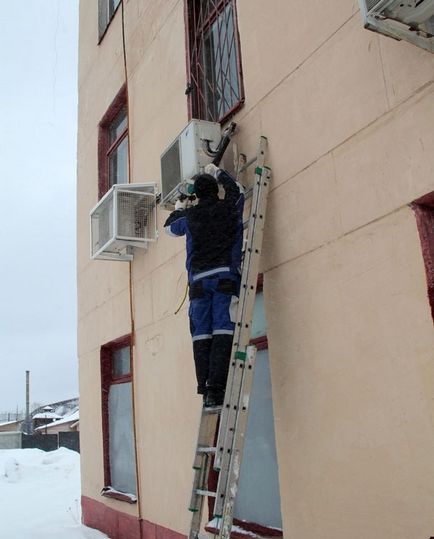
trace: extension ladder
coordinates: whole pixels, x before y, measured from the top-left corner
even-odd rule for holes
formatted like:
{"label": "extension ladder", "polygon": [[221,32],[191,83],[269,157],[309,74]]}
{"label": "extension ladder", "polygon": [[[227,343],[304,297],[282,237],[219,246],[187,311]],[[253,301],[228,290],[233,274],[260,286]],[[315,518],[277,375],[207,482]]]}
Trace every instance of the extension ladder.
{"label": "extension ladder", "polygon": [[[191,500],[189,510],[193,513],[190,528],[189,539],[198,539],[202,520],[203,505],[206,497],[214,497],[214,516],[219,522],[219,539],[230,539],[234,507],[238,484],[249,406],[249,398],[253,381],[256,348],[249,345],[251,337],[251,329],[259,268],[259,264],[271,170],[264,165],[267,139],[261,136],[257,156],[248,162],[244,161],[238,171],[237,179],[241,180],[242,175],[250,165],[255,164],[254,184],[251,193],[252,200],[249,218],[247,222],[247,235],[242,268],[241,285],[227,384],[223,406],[218,408],[203,408],[201,414],[198,439],[193,466],[194,476]],[[220,471],[216,493],[208,488],[209,471],[214,458],[214,470]],[[218,438],[216,442],[216,430],[219,423]]]}

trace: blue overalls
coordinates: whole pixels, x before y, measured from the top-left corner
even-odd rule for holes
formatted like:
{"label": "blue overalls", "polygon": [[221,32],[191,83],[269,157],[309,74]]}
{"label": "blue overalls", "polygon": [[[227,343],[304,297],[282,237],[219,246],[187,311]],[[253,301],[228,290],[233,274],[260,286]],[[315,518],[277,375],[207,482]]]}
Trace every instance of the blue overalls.
{"label": "blue overalls", "polygon": [[190,326],[198,385],[198,393],[204,393],[207,387],[224,391],[231,350],[240,285],[240,271],[243,234],[243,217],[244,196],[235,180],[226,171],[220,170],[218,176],[218,182],[222,184],[225,191],[225,199],[199,200],[198,206],[172,212],[165,224],[165,231],[171,235],[178,236],[186,235],[187,260],[186,265],[188,273],[190,306],[189,311]]}

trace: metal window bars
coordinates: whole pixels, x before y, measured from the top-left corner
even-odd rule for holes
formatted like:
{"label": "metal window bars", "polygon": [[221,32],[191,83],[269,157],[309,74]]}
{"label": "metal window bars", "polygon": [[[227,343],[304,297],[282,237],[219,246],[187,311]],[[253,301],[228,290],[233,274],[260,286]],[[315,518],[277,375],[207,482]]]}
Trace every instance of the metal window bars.
{"label": "metal window bars", "polygon": [[187,12],[189,51],[189,84],[187,90],[190,101],[191,116],[195,118],[213,121],[222,121],[235,111],[244,100],[235,5],[235,0],[187,0]]}

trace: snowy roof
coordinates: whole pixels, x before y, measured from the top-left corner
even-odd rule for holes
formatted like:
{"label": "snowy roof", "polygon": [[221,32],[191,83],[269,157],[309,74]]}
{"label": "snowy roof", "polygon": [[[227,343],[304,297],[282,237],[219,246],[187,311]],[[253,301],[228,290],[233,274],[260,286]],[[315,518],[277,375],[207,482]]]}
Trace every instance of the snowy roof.
{"label": "snowy roof", "polygon": [[53,412],[42,412],[44,413],[39,413],[34,415],[33,418],[34,419],[60,419],[63,417]]}
{"label": "snowy roof", "polygon": [[12,421],[4,422],[0,423],[0,427],[22,422],[21,420],[16,420]]}
{"label": "snowy roof", "polygon": [[[77,410],[71,414],[51,423],[47,426],[49,428],[54,427],[59,425],[73,422],[77,422],[79,419],[79,410]],[[34,430],[39,430],[39,429],[43,430],[47,427],[46,426],[42,426]]]}

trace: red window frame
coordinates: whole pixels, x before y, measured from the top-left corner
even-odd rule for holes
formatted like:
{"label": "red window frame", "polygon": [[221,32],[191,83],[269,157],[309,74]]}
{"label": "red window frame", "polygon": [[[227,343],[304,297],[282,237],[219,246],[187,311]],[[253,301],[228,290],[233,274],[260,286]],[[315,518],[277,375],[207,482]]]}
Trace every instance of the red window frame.
{"label": "red window frame", "polygon": [[[189,119],[195,118],[223,123],[227,120],[243,105],[245,100],[240,49],[236,4],[236,0],[208,0],[208,5],[212,7],[207,17],[201,18],[201,6],[204,0],[184,0],[184,11],[186,31],[186,51],[187,77],[188,113]],[[229,51],[228,57],[234,51],[236,63],[236,81],[238,88],[237,99],[227,110],[223,104],[223,112],[215,114],[206,107],[207,100],[202,90],[202,86],[205,75],[205,66],[201,53],[204,46],[204,36],[228,6],[232,6],[233,35],[231,39],[228,38],[228,20],[224,21],[226,25],[223,42],[218,47],[220,59],[224,58],[223,53]],[[232,89],[233,79],[230,74],[230,64],[228,60],[226,70],[219,69],[221,88],[226,89],[228,84]],[[216,94],[219,89],[208,84],[208,91]]]}
{"label": "red window frame", "polygon": [[[114,376],[113,371],[113,352],[125,347],[131,347],[132,343],[131,335],[127,335],[110,342],[102,346],[100,352],[101,378],[101,394],[102,416],[103,448],[104,487],[111,486],[110,454],[109,431],[109,405],[108,400],[110,387],[115,384],[128,383],[133,381],[132,374],[132,367],[130,363],[130,373],[120,376]],[[130,503],[136,503],[130,497],[118,492],[104,491],[104,488],[101,495],[113,498]],[[130,355],[130,361],[131,363],[131,353]]]}
{"label": "red window frame", "polygon": [[419,233],[426,274],[427,284],[427,290],[428,300],[430,305],[432,318],[434,324],[434,191],[413,202],[411,206],[415,213],[416,221]]}
{"label": "red window frame", "polygon": [[[109,175],[109,156],[121,143],[128,135],[128,124],[127,101],[126,86],[124,85],[120,90],[102,119],[99,124],[98,137],[98,197],[100,200],[110,188]],[[127,120],[125,129],[123,131],[111,145],[110,140],[110,126],[124,108],[126,111],[126,116]]]}
{"label": "red window frame", "polygon": [[[263,335],[256,338],[250,340],[250,344],[252,344],[256,346],[257,350],[261,350],[268,349],[268,339],[267,335]],[[263,292],[263,275],[262,273],[258,275],[256,294]]]}

